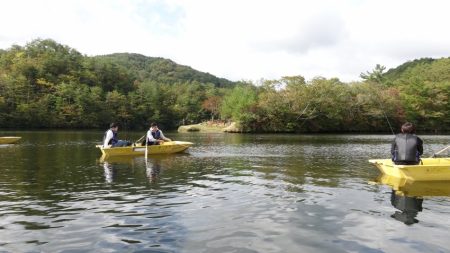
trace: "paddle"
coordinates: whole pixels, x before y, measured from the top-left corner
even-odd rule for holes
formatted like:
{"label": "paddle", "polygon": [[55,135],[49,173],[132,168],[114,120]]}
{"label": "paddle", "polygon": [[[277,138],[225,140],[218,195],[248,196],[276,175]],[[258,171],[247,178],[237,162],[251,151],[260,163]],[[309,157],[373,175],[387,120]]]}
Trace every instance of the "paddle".
{"label": "paddle", "polygon": [[145,135],[141,137],[136,141],[135,140],[135,144],[140,142],[146,135]]}
{"label": "paddle", "polygon": [[146,142],[145,149],[145,158],[146,166],[147,168],[147,163],[148,151],[147,146],[148,148],[148,140],[147,135],[145,135],[146,137],[145,144]]}
{"label": "paddle", "polygon": [[437,157],[435,156],[441,153],[450,148],[450,146],[447,146],[447,147],[433,154],[431,157],[432,158]]}

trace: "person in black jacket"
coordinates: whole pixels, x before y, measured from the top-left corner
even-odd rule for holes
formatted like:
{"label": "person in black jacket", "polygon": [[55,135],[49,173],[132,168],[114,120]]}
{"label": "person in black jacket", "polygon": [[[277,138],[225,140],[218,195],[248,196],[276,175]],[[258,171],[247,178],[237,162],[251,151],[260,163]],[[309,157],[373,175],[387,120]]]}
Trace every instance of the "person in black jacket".
{"label": "person in black jacket", "polygon": [[402,125],[401,130],[402,133],[396,135],[392,143],[391,149],[392,159],[395,164],[400,165],[415,165],[420,163],[420,157],[423,153],[423,142],[420,138],[415,135],[415,127],[411,122],[407,122]]}

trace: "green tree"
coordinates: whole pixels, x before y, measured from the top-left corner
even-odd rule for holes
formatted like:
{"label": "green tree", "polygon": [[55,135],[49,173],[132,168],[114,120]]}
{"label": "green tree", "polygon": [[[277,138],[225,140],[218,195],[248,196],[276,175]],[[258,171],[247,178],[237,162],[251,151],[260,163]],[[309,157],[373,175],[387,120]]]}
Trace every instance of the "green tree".
{"label": "green tree", "polygon": [[224,98],[221,107],[221,117],[224,119],[230,119],[234,121],[239,122],[243,128],[252,128],[252,124],[253,124],[256,117],[255,111],[255,107],[257,100],[257,93],[254,87],[250,85],[242,85],[234,87]]}
{"label": "green tree", "polygon": [[368,71],[365,73],[361,73],[360,76],[363,79],[369,81],[374,81],[381,84],[382,83],[383,83],[385,79],[384,74],[385,69],[386,71],[386,67],[379,64],[376,64],[375,68],[370,72]]}

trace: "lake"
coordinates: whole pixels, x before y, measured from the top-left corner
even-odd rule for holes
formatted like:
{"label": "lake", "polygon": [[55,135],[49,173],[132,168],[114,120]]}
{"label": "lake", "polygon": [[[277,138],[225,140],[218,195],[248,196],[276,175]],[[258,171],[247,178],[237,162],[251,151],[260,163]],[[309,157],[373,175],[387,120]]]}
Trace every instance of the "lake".
{"label": "lake", "polygon": [[[103,131],[0,131],[0,136],[12,135],[23,136],[18,145],[0,145],[0,252],[409,252],[449,252],[450,196],[425,197],[420,203],[421,209],[406,222],[391,201],[392,189],[387,186],[370,183],[379,175],[377,169],[366,161],[373,158],[389,158],[391,135],[312,135],[165,133],[169,138],[196,143],[186,153],[171,155],[129,158],[101,159],[101,152],[93,146],[103,138]],[[450,136],[422,135],[426,157],[450,144]],[[137,140],[144,132],[119,132],[119,138]]]}

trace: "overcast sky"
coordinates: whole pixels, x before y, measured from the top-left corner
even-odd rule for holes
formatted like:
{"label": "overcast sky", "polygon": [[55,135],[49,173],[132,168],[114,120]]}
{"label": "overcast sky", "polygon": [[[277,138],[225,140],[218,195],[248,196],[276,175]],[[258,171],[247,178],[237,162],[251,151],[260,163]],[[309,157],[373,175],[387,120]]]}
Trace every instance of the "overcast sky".
{"label": "overcast sky", "polygon": [[450,1],[429,0],[425,1],[368,0],[300,1],[190,0],[134,0],[123,1],[115,0],[64,0],[46,1],[0,0],[0,48],[7,49],[14,44],[23,45],[37,38],[50,38],[69,46],[89,56],[119,52],[139,53],[148,56],[170,58],[178,63],[233,80],[244,80],[274,79],[289,75],[304,75],[308,80],[316,76],[337,77],[345,81],[358,80],[361,72],[373,69],[378,62],[390,69],[408,60],[424,57],[442,58],[450,56]]}

